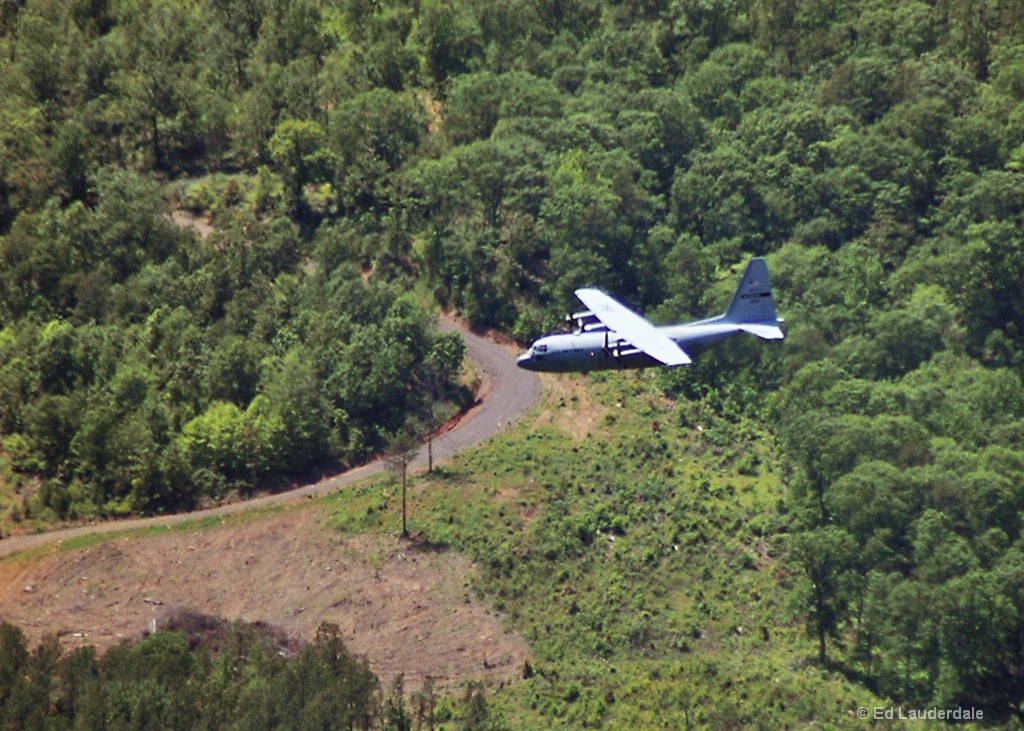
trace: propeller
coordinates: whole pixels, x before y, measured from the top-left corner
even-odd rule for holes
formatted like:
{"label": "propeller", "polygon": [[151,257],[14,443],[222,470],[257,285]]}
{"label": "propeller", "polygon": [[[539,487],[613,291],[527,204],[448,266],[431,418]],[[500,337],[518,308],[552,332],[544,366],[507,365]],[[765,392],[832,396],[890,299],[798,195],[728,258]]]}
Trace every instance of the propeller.
{"label": "propeller", "polygon": [[622,368],[621,355],[621,350],[622,342],[620,338],[613,344],[609,344],[609,339],[610,331],[606,330],[604,333],[604,350],[615,360],[617,367]]}

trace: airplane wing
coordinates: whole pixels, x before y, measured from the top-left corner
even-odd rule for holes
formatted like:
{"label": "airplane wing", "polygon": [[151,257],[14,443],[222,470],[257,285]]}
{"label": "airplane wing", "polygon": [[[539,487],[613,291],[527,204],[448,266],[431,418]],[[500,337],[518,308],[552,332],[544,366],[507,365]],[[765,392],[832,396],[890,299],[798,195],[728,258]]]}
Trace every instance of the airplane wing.
{"label": "airplane wing", "polygon": [[659,362],[669,366],[685,365],[692,362],[690,357],[672,340],[660,332],[647,320],[629,309],[602,291],[591,288],[583,288],[575,291],[576,296],[604,325],[631,344]]}

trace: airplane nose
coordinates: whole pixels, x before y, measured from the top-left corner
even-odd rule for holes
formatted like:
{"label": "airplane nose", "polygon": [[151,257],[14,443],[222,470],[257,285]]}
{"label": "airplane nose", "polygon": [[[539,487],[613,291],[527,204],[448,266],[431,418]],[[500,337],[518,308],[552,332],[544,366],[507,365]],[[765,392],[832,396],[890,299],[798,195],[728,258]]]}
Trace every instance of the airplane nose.
{"label": "airplane nose", "polygon": [[521,356],[517,359],[517,366],[526,370],[534,370],[533,366],[534,364],[531,355],[528,353]]}

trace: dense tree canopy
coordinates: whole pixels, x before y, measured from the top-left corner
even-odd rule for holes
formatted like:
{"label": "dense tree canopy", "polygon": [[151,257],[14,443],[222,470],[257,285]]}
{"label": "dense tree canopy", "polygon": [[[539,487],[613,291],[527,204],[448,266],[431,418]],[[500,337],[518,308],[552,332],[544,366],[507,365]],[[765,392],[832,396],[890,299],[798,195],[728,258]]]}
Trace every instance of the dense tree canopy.
{"label": "dense tree canopy", "polygon": [[[434,721],[424,709],[432,707],[422,699],[410,707],[400,676],[386,696],[366,660],[352,655],[344,645],[338,626],[324,622],[310,644],[295,642],[264,626],[232,623],[182,610],[162,620],[168,627],[131,645],[127,641],[98,656],[93,646],[67,650],[52,636],[31,652],[22,631],[8,624],[0,624],[0,723],[4,728],[211,729],[247,728],[316,729],[404,729]],[[486,719],[486,702],[482,697],[475,700]],[[473,709],[468,708],[463,715],[473,719]]]}

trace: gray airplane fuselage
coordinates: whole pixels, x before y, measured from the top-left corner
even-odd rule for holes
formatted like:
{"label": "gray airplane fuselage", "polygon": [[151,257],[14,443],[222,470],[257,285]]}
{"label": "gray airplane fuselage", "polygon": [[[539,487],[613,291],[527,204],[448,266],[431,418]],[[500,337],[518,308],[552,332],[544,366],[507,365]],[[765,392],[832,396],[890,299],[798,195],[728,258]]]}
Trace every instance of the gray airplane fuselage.
{"label": "gray airplane fuselage", "polygon": [[764,340],[781,340],[786,337],[776,313],[767,264],[763,258],[755,257],[749,262],[727,310],[723,315],[688,323],[657,327],[603,291],[588,287],[575,290],[575,295],[588,309],[565,318],[576,326],[574,331],[547,335],[537,340],[517,362],[520,367],[534,371],[563,372],[586,372],[594,370],[659,366],[675,367],[692,363],[691,357],[735,334],[748,333]]}
{"label": "gray airplane fuselage", "polygon": [[[576,331],[549,334],[537,340],[526,353],[518,359],[517,365],[528,370],[551,372],[584,372],[609,369],[633,369],[660,365],[657,361],[644,353],[631,347],[612,331]],[[725,339],[740,332],[733,323],[723,321],[722,316],[691,323],[662,326],[657,329],[676,343],[687,352],[696,355]],[[614,356],[616,343],[622,343],[619,357]]]}

